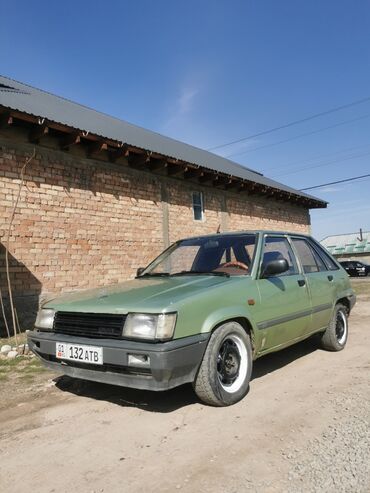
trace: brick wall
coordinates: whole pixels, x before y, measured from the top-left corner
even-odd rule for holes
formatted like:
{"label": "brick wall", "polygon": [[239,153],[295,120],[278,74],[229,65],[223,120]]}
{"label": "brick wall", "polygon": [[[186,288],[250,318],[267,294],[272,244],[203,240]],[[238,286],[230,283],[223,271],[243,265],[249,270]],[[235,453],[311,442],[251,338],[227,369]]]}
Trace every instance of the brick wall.
{"label": "brick wall", "polygon": [[[308,233],[310,220],[308,210],[285,202],[278,202],[274,200],[256,196],[250,196],[218,190],[180,183],[173,183],[169,188],[169,225],[170,241],[172,242],[179,238],[201,234],[215,233],[220,226],[220,231],[235,231],[245,229],[270,229],[294,231]],[[191,191],[201,190],[204,194],[204,221],[193,221],[192,199]]]}
{"label": "brick wall", "polygon": [[[113,283],[132,277],[138,266],[142,266],[159,253],[167,243],[186,236],[216,232],[219,226],[224,230],[234,230],[258,228],[309,231],[309,215],[306,209],[285,203],[216,190],[131,169],[124,165],[110,165],[68,153],[39,147],[35,158],[29,165],[10,239],[9,255],[12,283],[19,313],[22,323],[30,324],[38,305],[38,300],[61,292]],[[32,146],[0,138],[0,286],[6,296],[5,255],[4,242],[9,218],[18,187],[20,168],[32,151]],[[205,216],[203,221],[194,221],[190,193],[196,190],[204,191]]]}

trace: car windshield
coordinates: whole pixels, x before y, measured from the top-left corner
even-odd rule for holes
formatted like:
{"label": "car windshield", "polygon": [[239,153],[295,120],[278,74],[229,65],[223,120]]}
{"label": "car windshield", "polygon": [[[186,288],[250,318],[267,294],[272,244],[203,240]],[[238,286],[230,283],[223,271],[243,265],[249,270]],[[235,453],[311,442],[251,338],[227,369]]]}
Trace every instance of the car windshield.
{"label": "car windshield", "polygon": [[148,266],[138,277],[153,276],[209,275],[229,276],[242,275],[249,275],[251,271],[254,255],[256,243],[256,234],[236,234],[234,235],[216,235],[212,237],[202,237],[184,240],[177,242],[167,249]]}

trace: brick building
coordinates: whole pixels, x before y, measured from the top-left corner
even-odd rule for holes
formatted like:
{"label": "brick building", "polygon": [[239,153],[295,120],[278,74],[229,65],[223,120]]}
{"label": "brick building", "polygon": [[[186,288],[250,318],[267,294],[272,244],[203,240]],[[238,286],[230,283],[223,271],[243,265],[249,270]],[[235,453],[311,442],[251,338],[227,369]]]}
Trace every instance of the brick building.
{"label": "brick building", "polygon": [[10,274],[17,310],[23,326],[31,322],[40,300],[67,290],[83,289],[117,282],[134,276],[137,267],[144,265],[173,241],[182,237],[219,231],[265,228],[308,232],[310,225],[309,208],[327,207],[325,202],[269,179],[261,174],[213,154],[134,126],[64,99],[0,76],[0,288],[7,303],[7,288],[5,268],[5,243],[10,214],[19,186],[21,169],[28,157],[35,153],[25,172],[25,180],[10,236],[9,249]]}

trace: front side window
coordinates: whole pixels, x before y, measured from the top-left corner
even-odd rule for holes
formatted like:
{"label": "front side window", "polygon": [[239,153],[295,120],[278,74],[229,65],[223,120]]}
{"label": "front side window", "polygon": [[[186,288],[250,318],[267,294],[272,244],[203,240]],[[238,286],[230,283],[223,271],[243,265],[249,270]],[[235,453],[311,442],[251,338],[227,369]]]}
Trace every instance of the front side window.
{"label": "front side window", "polygon": [[193,216],[194,220],[199,221],[203,220],[204,216],[204,207],[203,192],[193,192],[192,195],[192,200]]}
{"label": "front side window", "polygon": [[279,275],[292,275],[298,273],[297,265],[294,254],[289,243],[287,239],[283,237],[268,236],[265,238],[264,249],[262,264],[262,272],[267,263],[274,260],[286,259],[289,266],[289,270]]}
{"label": "front side window", "polygon": [[140,276],[168,276],[191,275],[225,275],[229,276],[238,275],[250,275],[252,268],[256,242],[256,234],[239,234],[237,235],[227,235],[223,236],[219,235],[189,239],[177,242],[164,252],[147,267]]}

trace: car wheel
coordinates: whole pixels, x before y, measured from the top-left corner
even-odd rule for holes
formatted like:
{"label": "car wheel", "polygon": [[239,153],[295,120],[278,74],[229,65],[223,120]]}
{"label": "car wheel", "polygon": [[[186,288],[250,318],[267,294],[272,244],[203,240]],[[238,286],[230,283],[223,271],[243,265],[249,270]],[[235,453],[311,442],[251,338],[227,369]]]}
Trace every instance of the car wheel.
{"label": "car wheel", "polygon": [[338,351],[343,350],[345,346],[348,338],[348,308],[341,304],[337,304],[334,309],[333,315],[328,327],[322,336],[321,340],[321,344],[324,349],[331,351]]}
{"label": "car wheel", "polygon": [[226,406],[231,405],[241,400],[248,392],[252,369],[252,351],[250,338],[243,327],[238,322],[228,322],[219,327],[212,333],[195,381],[193,385],[195,391],[200,400],[212,406]]}

